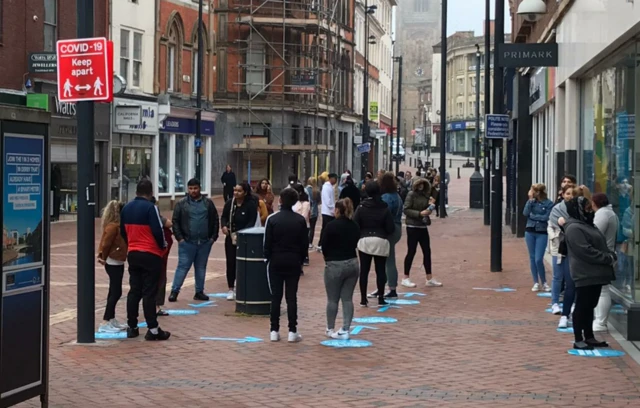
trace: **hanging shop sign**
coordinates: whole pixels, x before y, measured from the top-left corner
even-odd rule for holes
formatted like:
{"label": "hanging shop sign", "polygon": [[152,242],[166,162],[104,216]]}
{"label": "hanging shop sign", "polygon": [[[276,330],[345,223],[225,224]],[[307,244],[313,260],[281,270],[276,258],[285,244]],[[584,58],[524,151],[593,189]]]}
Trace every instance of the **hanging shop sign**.
{"label": "hanging shop sign", "polygon": [[369,103],[369,120],[372,121],[377,122],[379,119],[379,111],[378,102],[372,101],[370,102]]}
{"label": "hanging shop sign", "polygon": [[498,49],[498,56],[497,65],[500,67],[510,68],[523,67],[558,67],[558,43],[529,43],[525,44],[519,43],[517,44],[499,44]]}

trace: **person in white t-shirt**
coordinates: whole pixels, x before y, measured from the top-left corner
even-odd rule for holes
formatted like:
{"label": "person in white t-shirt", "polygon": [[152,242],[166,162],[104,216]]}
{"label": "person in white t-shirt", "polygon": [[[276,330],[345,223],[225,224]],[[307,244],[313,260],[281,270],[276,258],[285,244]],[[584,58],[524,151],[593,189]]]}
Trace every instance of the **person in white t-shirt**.
{"label": "person in white t-shirt", "polygon": [[334,186],[337,182],[339,176],[335,173],[330,173],[328,176],[328,180],[323,184],[321,194],[321,202],[322,226],[318,250],[321,250],[324,230],[328,223],[335,219],[335,201]]}

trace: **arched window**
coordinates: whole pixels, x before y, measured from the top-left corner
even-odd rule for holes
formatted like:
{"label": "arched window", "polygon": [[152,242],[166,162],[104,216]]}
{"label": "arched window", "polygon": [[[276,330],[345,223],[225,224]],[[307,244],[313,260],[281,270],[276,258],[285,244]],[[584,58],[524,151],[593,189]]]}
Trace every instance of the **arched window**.
{"label": "arched window", "polygon": [[[192,93],[196,95],[198,80],[198,25],[196,21],[193,32],[192,53],[192,66],[191,75]],[[208,37],[206,27],[203,23],[203,47],[204,51],[203,60],[203,66],[206,67],[208,63],[208,46],[207,41]],[[207,70],[203,69],[203,93],[206,92],[204,89],[206,85],[206,77],[205,77]]]}
{"label": "arched window", "polygon": [[263,39],[258,35],[252,32],[249,38],[245,61],[246,61],[246,90],[250,95],[254,95],[260,93],[264,87],[265,83],[265,64],[266,60],[265,43]]}
{"label": "arched window", "polygon": [[180,59],[183,41],[182,33],[179,16],[175,16],[169,28],[168,34],[167,51],[167,58],[166,62],[167,66],[167,91],[172,92],[180,92],[180,80],[179,80],[181,72],[180,68]]}

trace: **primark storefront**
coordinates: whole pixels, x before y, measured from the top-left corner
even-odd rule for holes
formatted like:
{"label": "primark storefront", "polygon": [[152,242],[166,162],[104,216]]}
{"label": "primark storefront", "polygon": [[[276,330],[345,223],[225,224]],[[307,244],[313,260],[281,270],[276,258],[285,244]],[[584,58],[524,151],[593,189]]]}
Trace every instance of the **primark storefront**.
{"label": "primark storefront", "polygon": [[619,219],[616,248],[618,256],[616,279],[611,286],[611,293],[614,304],[609,320],[628,340],[640,340],[640,218],[636,217],[635,211],[640,205],[640,140],[637,136],[635,123],[640,104],[640,68],[638,64],[640,53],[640,30],[636,24],[640,19],[640,9],[627,2],[609,2],[606,8],[599,2],[575,2],[557,29],[557,40],[560,45],[560,62],[556,84],[561,95],[556,104],[556,117],[562,115],[565,119],[562,125],[556,128],[556,134],[563,134],[567,146],[576,147],[578,151],[576,169],[579,183],[587,185],[593,192],[601,192],[607,195]]}

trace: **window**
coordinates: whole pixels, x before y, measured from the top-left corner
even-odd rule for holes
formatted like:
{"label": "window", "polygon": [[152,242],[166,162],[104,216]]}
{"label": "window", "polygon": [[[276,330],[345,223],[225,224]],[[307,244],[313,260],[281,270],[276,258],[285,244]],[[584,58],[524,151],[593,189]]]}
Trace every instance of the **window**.
{"label": "window", "polygon": [[[250,94],[254,95],[259,93],[263,90],[265,83],[265,43],[258,35],[254,38],[250,37],[249,46],[246,53],[246,91]],[[253,37],[253,33],[249,35]]]}
{"label": "window", "polygon": [[217,64],[217,79],[218,85],[217,90],[220,92],[226,92],[227,88],[227,84],[226,65],[227,61],[226,54],[226,49],[219,49],[217,55],[218,53]]}
{"label": "window", "polygon": [[180,92],[178,79],[181,72],[179,68],[180,66],[180,60],[182,39],[181,32],[176,21],[171,24],[168,35],[167,54],[167,91],[172,92]]}
{"label": "window", "polygon": [[2,44],[3,40],[3,25],[2,23],[3,19],[3,15],[2,11],[3,7],[3,0],[0,0],[0,44]]}
{"label": "window", "polygon": [[175,192],[185,192],[186,179],[189,177],[187,173],[189,168],[188,166],[189,146],[188,141],[189,137],[184,135],[176,135],[175,158]]}
{"label": "window", "polygon": [[167,91],[174,91],[175,85],[175,75],[176,51],[174,45],[170,45],[168,49],[168,78]]}
{"label": "window", "polygon": [[140,87],[141,78],[142,70],[142,39],[143,37],[141,33],[134,33],[133,40],[133,72],[132,85],[135,87]]}
{"label": "window", "polygon": [[124,29],[120,31],[120,75],[128,81],[129,63],[129,57],[130,59],[129,50],[130,32]]}
{"label": "window", "polygon": [[158,183],[159,193],[167,193],[169,190],[169,157],[170,135],[165,133],[160,133],[159,146],[159,153],[158,174],[159,178]]}
{"label": "window", "polygon": [[415,0],[414,6],[414,10],[417,12],[424,12],[428,11],[428,0]]}
{"label": "window", "polygon": [[464,80],[462,79],[458,79],[458,95],[463,95],[464,93]]}
{"label": "window", "polygon": [[57,34],[57,0],[44,0],[44,6],[45,10],[44,15],[44,51],[54,52],[56,48]]}

